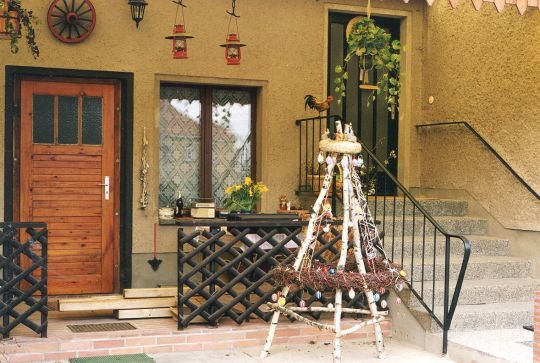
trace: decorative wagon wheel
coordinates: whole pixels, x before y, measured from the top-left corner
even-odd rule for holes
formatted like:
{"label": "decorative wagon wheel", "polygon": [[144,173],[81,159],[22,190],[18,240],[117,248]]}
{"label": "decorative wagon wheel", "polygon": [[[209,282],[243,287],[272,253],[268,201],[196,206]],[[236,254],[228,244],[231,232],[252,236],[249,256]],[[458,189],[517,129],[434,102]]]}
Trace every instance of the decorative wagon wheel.
{"label": "decorative wagon wheel", "polygon": [[96,22],[96,12],[94,7],[90,0],[54,0],[51,4],[49,9],[47,18],[48,26],[53,35],[59,40],[65,43],[78,43],[83,41],[88,38],[94,29]]}

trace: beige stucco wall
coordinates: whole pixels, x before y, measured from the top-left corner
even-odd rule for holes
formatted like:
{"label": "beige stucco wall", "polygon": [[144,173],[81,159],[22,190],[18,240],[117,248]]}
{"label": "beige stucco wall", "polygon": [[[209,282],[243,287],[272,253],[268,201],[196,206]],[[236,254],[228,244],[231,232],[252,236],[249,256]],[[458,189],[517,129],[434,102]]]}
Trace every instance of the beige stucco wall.
{"label": "beige stucco wall", "polygon": [[[485,3],[480,11],[475,11],[471,2],[461,2],[456,10],[451,10],[447,1],[438,1],[425,12],[426,35],[424,71],[423,122],[450,121],[468,121],[536,191],[540,191],[540,126],[540,104],[536,99],[540,82],[540,53],[537,48],[540,35],[540,10],[529,8],[524,16],[520,16],[515,6],[507,6],[502,13],[497,13],[493,4]],[[515,180],[487,150],[464,128],[451,126],[424,131],[418,145],[422,163],[420,186],[467,190],[499,223],[508,228],[540,230],[540,203]],[[428,105],[427,98],[432,95],[435,99],[434,105]]]}
{"label": "beige stucco wall", "polygon": [[[152,225],[157,219],[157,199],[159,148],[159,80],[206,82],[260,86],[257,144],[258,178],[268,184],[270,191],[263,201],[262,208],[265,212],[277,209],[279,196],[283,193],[293,199],[297,178],[297,131],[293,120],[307,116],[303,103],[303,96],[308,93],[322,95],[326,87],[326,16],[328,9],[338,8],[342,11],[359,12],[366,6],[366,1],[354,0],[325,1],[307,0],[259,0],[239,1],[238,6],[241,38],[249,46],[244,50],[242,65],[234,67],[225,65],[222,48],[218,46],[224,39],[227,22],[225,10],[231,3],[227,1],[205,0],[187,1],[187,29],[197,37],[189,43],[190,59],[173,61],[169,42],[163,38],[170,33],[173,24],[175,8],[168,0],[151,1],[139,29],[136,29],[126,1],[93,0],[99,18],[95,31],[87,41],[78,45],[66,45],[55,40],[47,29],[45,15],[51,1],[37,0],[25,0],[25,5],[33,10],[42,22],[36,27],[42,56],[37,60],[32,59],[24,46],[18,55],[10,55],[8,42],[0,42],[0,88],[4,88],[5,78],[4,65],[12,65],[134,72],[134,194],[133,253],[147,253],[152,251]],[[404,97],[407,101],[399,125],[408,125],[420,117],[421,107],[417,101],[421,95],[421,54],[423,43],[423,1],[414,0],[407,5],[398,0],[373,3],[375,13],[381,10],[388,16],[399,10],[399,16],[407,19],[402,33],[407,36],[404,63],[410,72],[405,83]],[[147,127],[150,144],[151,175],[149,207],[145,210],[138,209],[140,186],[137,173],[140,166],[140,143],[143,125]],[[400,158],[402,177],[406,178],[412,168],[414,154],[407,151],[413,143],[409,126],[400,130]],[[158,247],[159,252],[174,252],[176,247],[175,227],[160,227]],[[140,274],[147,272],[148,266],[144,262],[142,266],[134,266],[134,271]],[[0,120],[4,120],[4,105],[3,90],[0,97]],[[0,147],[0,168],[3,167],[3,151]],[[0,189],[4,185],[0,173]]]}

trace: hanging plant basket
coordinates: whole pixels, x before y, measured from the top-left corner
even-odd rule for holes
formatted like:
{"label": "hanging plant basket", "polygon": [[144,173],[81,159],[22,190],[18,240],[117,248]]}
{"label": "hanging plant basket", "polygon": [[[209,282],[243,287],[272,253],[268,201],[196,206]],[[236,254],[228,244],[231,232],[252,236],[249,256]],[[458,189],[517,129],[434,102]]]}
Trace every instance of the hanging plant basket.
{"label": "hanging plant basket", "polygon": [[9,38],[8,33],[8,23],[10,23],[9,27],[13,29],[15,33],[19,33],[19,29],[20,25],[18,17],[18,11],[9,11],[7,1],[0,9],[0,34],[4,40]]}
{"label": "hanging plant basket", "polygon": [[39,57],[39,49],[35,40],[34,24],[38,21],[37,20],[32,11],[24,8],[21,4],[21,0],[0,0],[0,38],[9,40],[12,54],[18,53],[19,49],[19,39],[24,35],[28,47],[32,55],[35,59]]}
{"label": "hanging plant basket", "polygon": [[373,93],[369,101],[377,99],[375,97],[384,97],[388,110],[394,119],[395,112],[399,105],[399,99],[401,87],[400,78],[400,50],[401,46],[399,40],[392,40],[391,35],[381,28],[376,25],[373,19],[369,17],[358,17],[355,23],[349,26],[347,39],[348,47],[348,51],[344,61],[343,66],[338,65],[335,70],[338,75],[335,79],[335,91],[339,104],[342,98],[346,96],[346,83],[349,77],[348,67],[349,61],[355,57],[359,57],[360,84],[360,88],[366,89],[368,87],[361,87],[371,82],[367,77],[369,71],[375,69],[379,76],[377,80],[373,80]]}

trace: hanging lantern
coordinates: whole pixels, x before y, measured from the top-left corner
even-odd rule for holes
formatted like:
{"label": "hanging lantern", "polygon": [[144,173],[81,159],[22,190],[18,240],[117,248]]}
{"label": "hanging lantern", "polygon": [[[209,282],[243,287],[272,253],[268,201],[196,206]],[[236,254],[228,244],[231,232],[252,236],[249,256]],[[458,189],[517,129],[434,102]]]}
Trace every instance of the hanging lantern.
{"label": "hanging lantern", "polygon": [[[188,58],[187,39],[194,38],[195,37],[187,33],[185,29],[185,25],[184,8],[187,6],[183,4],[183,0],[172,1],[177,4],[177,10],[175,20],[175,24],[173,30],[173,34],[170,36],[168,36],[164,39],[172,40],[172,50],[174,59],[184,59]],[[180,24],[177,22],[178,18],[179,9],[181,9],[182,21]]]}
{"label": "hanging lantern", "polygon": [[[241,48],[247,45],[240,42],[238,27],[238,19],[240,16],[236,14],[235,10],[236,4],[236,0],[232,0],[232,11],[225,11],[230,15],[227,33],[226,39],[225,43],[221,44],[220,46],[225,48],[225,58],[228,65],[239,65],[241,60]],[[236,32],[231,32],[231,23],[234,18],[236,28]]]}
{"label": "hanging lantern", "polygon": [[148,4],[146,0],[128,0],[128,4],[131,8],[132,18],[136,23],[136,27],[138,28],[139,27],[139,23],[143,20],[145,11],[145,9]]}
{"label": "hanging lantern", "polygon": [[165,38],[167,39],[172,40],[173,50],[173,59],[183,59],[188,58],[187,47],[187,39],[193,38],[193,36],[185,32],[185,28],[183,24],[179,24],[174,27],[173,31],[173,35]]}

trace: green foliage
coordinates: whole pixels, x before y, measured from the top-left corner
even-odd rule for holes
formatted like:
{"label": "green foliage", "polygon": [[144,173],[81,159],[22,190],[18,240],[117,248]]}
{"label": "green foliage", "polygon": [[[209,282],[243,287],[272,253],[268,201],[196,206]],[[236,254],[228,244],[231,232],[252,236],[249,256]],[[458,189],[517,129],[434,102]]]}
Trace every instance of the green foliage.
{"label": "green foliage", "polygon": [[17,20],[19,24],[18,30],[12,23],[8,13],[2,14],[6,19],[6,26],[7,34],[10,40],[11,50],[12,53],[18,53],[19,49],[18,41],[24,31],[27,44],[34,59],[39,58],[39,50],[35,38],[35,31],[32,23],[37,23],[37,19],[31,10],[24,9],[21,4],[21,0],[4,0],[0,0],[0,8],[5,5],[6,1],[7,1],[9,11],[13,11],[17,12]]}
{"label": "green foliage", "polygon": [[401,85],[399,77],[400,73],[400,50],[401,46],[398,40],[391,40],[391,35],[381,28],[377,26],[371,18],[363,17],[353,27],[353,29],[347,40],[348,46],[348,52],[344,60],[344,66],[336,66],[335,71],[338,75],[335,79],[335,92],[337,96],[338,103],[341,103],[341,98],[346,96],[346,89],[345,84],[348,77],[347,67],[349,62],[354,56],[363,57],[371,57],[374,69],[382,72],[382,74],[377,81],[378,90],[374,91],[372,99],[374,100],[377,96],[384,95],[389,111],[394,115],[394,110],[398,107]]}
{"label": "green foliage", "polygon": [[267,186],[261,182],[254,183],[250,177],[246,177],[243,183],[235,185],[229,186],[225,191],[228,196],[225,200],[225,207],[231,211],[254,211],[263,193],[269,192]]}

